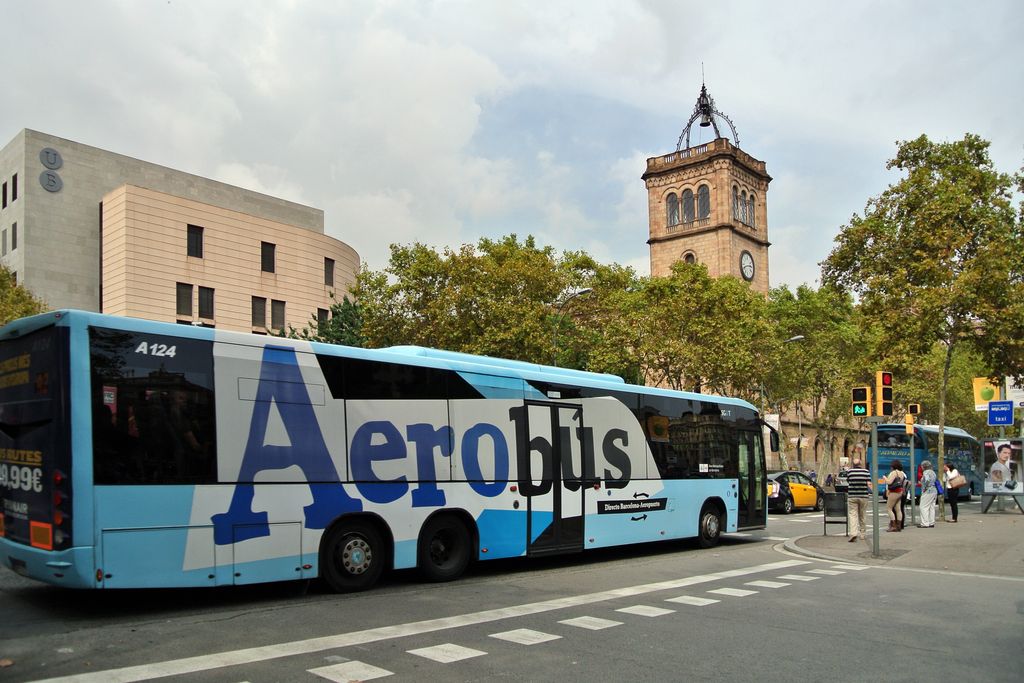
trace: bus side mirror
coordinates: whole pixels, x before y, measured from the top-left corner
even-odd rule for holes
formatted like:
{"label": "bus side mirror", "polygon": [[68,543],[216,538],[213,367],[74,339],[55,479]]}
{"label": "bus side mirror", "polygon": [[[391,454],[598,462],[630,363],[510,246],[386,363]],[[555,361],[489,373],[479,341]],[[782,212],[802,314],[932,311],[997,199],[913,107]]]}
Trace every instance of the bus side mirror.
{"label": "bus side mirror", "polygon": [[779,433],[775,430],[771,428],[769,442],[770,440],[770,448],[771,452],[779,452],[780,448]]}

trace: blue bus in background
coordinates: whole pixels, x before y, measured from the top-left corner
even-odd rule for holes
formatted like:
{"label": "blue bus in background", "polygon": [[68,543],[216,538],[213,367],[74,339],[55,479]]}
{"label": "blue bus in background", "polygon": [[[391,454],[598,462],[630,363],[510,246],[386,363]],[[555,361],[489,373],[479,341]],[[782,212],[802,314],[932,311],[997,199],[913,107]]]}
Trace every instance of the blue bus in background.
{"label": "blue bus in background", "polygon": [[[938,469],[938,446],[939,428],[934,425],[914,425],[913,443],[914,451],[913,457],[914,471],[911,470],[911,460],[909,447],[911,435],[906,434],[906,424],[883,424],[878,426],[878,437],[879,455],[878,466],[880,479],[878,488],[880,495],[884,495],[885,486],[881,482],[881,478],[888,474],[893,460],[900,462],[906,475],[915,483],[914,492],[915,497],[920,497],[921,489],[917,484],[917,469],[923,460],[928,460],[942,482],[942,474]],[[967,485],[958,489],[958,499],[969,501],[975,493],[980,494],[983,489],[984,476],[981,469],[982,448],[978,440],[962,429],[946,426],[944,430],[944,461],[950,463],[967,479]],[[869,445],[868,452],[870,459],[871,449]],[[909,486],[906,490],[909,497]]]}
{"label": "blue bus in background", "polygon": [[98,589],[228,585],[321,578],[336,592],[369,589],[387,569],[418,568],[428,581],[458,578],[471,561],[569,553],[650,541],[693,538],[704,548],[716,544],[722,533],[766,527],[766,470],[761,415],[745,400],[629,385],[615,376],[417,347],[364,349],[75,311],[56,311],[9,323],[0,330],[0,565],[25,576],[60,586]]}

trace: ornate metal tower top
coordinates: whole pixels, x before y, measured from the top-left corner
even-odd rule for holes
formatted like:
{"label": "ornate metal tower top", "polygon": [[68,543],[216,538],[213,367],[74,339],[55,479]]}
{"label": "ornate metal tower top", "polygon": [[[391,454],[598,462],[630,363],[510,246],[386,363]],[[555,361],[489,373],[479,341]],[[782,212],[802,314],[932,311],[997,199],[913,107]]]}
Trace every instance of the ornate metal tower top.
{"label": "ornate metal tower top", "polygon": [[716,116],[726,122],[731,129],[734,146],[739,147],[739,141],[735,126],[729,117],[716,108],[714,100],[708,95],[705,84],[702,83],[701,91],[696,103],[692,114],[678,139],[676,151],[690,148],[690,132],[693,124],[699,118],[701,127],[712,127],[717,138],[722,137],[715,119]]}

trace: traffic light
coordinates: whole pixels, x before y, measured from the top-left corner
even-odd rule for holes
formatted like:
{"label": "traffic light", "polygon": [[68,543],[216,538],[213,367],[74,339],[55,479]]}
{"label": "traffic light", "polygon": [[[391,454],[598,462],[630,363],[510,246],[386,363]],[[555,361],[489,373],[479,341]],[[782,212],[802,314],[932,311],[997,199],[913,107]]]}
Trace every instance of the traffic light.
{"label": "traffic light", "polygon": [[881,371],[876,371],[875,392],[876,409],[875,414],[878,416],[891,416],[894,414],[893,401],[893,376],[891,372]]}
{"label": "traffic light", "polygon": [[913,403],[908,405],[908,414],[918,416],[921,412],[921,408],[920,404]]}
{"label": "traffic light", "polygon": [[870,416],[871,390],[869,386],[862,386],[852,388],[852,416],[861,418]]}

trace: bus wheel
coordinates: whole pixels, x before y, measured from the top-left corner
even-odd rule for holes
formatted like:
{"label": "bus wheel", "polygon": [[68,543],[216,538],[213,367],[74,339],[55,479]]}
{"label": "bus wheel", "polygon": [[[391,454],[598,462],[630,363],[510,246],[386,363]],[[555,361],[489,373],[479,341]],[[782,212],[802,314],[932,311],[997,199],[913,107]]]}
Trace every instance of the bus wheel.
{"label": "bus wheel", "polygon": [[702,508],[699,519],[699,527],[698,540],[700,548],[710,548],[716,546],[720,540],[722,529],[722,516],[717,506],[713,504],[709,503]]}
{"label": "bus wheel", "polygon": [[337,592],[353,592],[365,590],[373,586],[381,575],[385,561],[384,543],[381,534],[373,525],[361,520],[337,523],[325,537],[321,547],[321,574],[331,589]]}
{"label": "bus wheel", "polygon": [[449,515],[442,515],[430,519],[421,531],[418,546],[418,565],[421,572],[427,580],[435,582],[451,581],[459,577],[469,564],[472,543],[470,535],[464,524],[458,519]]}

